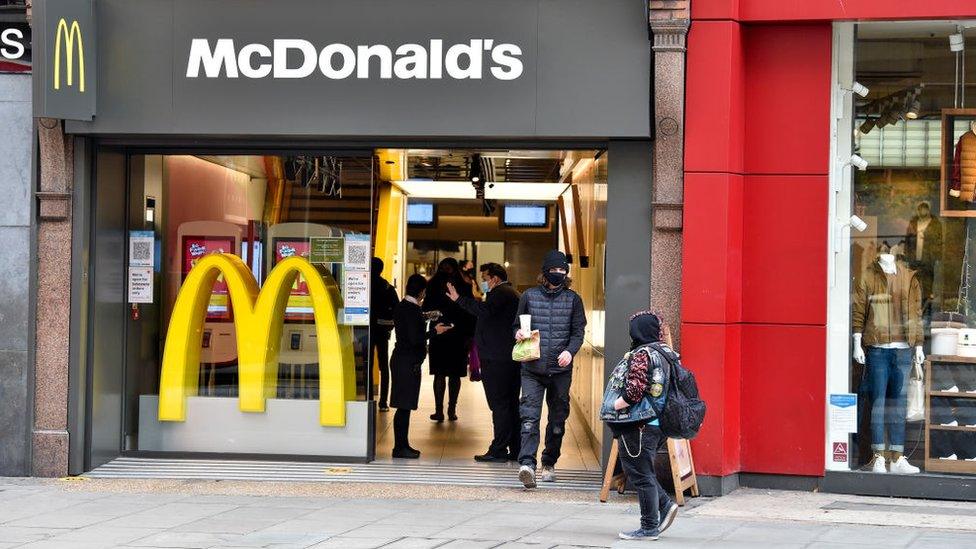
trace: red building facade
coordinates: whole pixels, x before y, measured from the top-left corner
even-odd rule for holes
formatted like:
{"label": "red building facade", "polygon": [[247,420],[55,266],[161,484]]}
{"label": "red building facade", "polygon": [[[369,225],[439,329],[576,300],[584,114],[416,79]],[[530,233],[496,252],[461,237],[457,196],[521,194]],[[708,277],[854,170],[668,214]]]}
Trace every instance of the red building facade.
{"label": "red building facade", "polygon": [[727,490],[748,476],[759,485],[776,479],[757,475],[789,475],[792,482],[822,483],[827,465],[827,440],[828,286],[832,154],[832,101],[834,97],[835,23],[840,21],[976,18],[976,5],[958,0],[906,3],[875,0],[858,1],[696,0],[691,7],[692,23],[688,34],[684,171],[685,189],[683,252],[682,344],[685,362],[695,367],[710,411],[704,429],[693,445],[699,473],[724,479],[714,490]]}

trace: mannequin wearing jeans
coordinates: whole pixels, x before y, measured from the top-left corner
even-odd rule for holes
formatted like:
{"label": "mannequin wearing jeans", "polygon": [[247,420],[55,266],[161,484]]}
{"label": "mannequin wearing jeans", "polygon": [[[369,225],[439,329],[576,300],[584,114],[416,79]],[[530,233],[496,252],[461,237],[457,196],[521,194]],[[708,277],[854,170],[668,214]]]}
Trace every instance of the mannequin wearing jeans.
{"label": "mannequin wearing jeans", "polygon": [[[919,469],[911,465],[904,456],[907,395],[907,383],[913,360],[920,362],[924,360],[920,323],[921,311],[921,294],[917,277],[906,265],[896,263],[894,255],[881,253],[877,262],[873,263],[855,290],[853,315],[854,335],[853,359],[861,364],[866,364],[865,381],[871,401],[871,441],[873,453],[872,470],[879,473],[888,472],[906,474],[918,473]],[[886,469],[886,458],[890,463],[890,469]],[[867,344],[866,353],[861,343]]]}

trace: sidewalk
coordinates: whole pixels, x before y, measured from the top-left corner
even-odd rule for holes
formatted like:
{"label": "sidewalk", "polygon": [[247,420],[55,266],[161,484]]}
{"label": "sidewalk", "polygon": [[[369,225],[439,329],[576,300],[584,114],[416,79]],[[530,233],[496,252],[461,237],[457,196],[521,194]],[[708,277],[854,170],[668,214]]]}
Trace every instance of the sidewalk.
{"label": "sidewalk", "polygon": [[[617,531],[637,527],[638,515],[634,497],[614,497],[609,504],[596,503],[593,492],[438,487],[398,485],[322,484],[200,481],[141,481],[0,479],[0,548],[158,548],[261,547],[282,549],[301,548],[500,548],[509,549],[595,547],[647,547],[649,543],[617,541]],[[652,547],[804,547],[871,548],[976,547],[976,504],[859,497],[812,493],[741,490],[724,498],[696,500],[681,511],[675,525]]]}

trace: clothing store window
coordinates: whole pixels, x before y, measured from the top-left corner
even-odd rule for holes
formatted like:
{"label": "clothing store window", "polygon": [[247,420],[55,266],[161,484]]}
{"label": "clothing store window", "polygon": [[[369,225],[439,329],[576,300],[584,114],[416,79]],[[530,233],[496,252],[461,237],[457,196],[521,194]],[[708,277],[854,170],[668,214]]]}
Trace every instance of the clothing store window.
{"label": "clothing store window", "polygon": [[857,432],[851,435],[849,464],[852,470],[894,474],[944,473],[976,474],[976,87],[965,82],[966,75],[976,75],[976,59],[957,47],[959,32],[970,34],[953,22],[870,23],[857,25],[855,52],[855,80],[871,91],[864,97],[855,96],[853,151],[869,164],[866,170],[854,170],[852,213],[865,222],[862,231],[856,222],[851,233],[851,390],[858,396]]}

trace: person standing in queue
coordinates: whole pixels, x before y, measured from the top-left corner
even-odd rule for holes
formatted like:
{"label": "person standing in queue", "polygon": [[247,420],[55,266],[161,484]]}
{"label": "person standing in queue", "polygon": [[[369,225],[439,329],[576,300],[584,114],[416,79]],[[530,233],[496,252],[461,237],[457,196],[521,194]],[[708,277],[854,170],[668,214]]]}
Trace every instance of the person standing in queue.
{"label": "person standing in queue", "polygon": [[544,258],[538,286],[528,289],[521,297],[516,315],[530,315],[531,330],[522,330],[518,317],[514,323],[516,341],[530,339],[533,329],[540,332],[540,359],[524,363],[521,372],[521,384],[522,394],[520,403],[521,441],[519,478],[527,489],[536,487],[536,455],[540,440],[539,429],[543,398],[549,410],[540,478],[543,482],[555,482],[555,465],[560,455],[561,445],[570,411],[569,395],[572,378],[573,359],[582,347],[586,322],[584,305],[580,296],[569,288],[571,280],[568,276],[569,265],[564,253],[552,249]]}
{"label": "person standing in queue", "polygon": [[379,411],[384,412],[389,411],[388,402],[390,379],[389,352],[389,339],[394,326],[393,312],[398,303],[399,299],[395,288],[381,276],[385,265],[379,257],[373,257],[371,265],[370,350],[370,357],[376,356],[380,379],[380,391],[377,399]]}
{"label": "person standing in queue", "polygon": [[518,459],[521,446],[519,424],[520,364],[512,360],[512,349],[515,342],[510,328],[516,320],[520,296],[508,280],[508,276],[504,267],[496,263],[489,263],[481,266],[481,275],[487,290],[486,301],[480,301],[470,296],[462,296],[452,284],[448,284],[448,297],[469,313],[476,316],[475,338],[481,362],[481,373],[487,401],[492,414],[494,437],[486,453],[473,457],[478,462],[504,462]]}
{"label": "person standing in queue", "polygon": [[[415,273],[407,280],[406,295],[393,311],[396,339],[392,360],[392,387],[390,404],[396,409],[393,421],[395,443],[392,452],[393,458],[418,459],[421,453],[410,446],[408,436],[411,411],[418,408],[422,373],[422,364],[427,355],[427,322],[421,307],[428,281],[421,275]],[[436,334],[446,334],[451,328],[437,322],[433,329]]]}
{"label": "person standing in queue", "polygon": [[649,419],[624,423],[606,423],[620,442],[620,462],[626,476],[637,491],[641,515],[640,527],[636,530],[620,532],[618,537],[629,540],[656,540],[662,532],[671,526],[679,509],[658,482],[654,466],[658,448],[665,443],[666,438],[661,431],[658,416],[663,410],[667,398],[666,389],[670,375],[669,362],[676,363],[680,360],[676,353],[666,345],[659,345],[662,323],[657,315],[649,311],[643,311],[632,316],[630,322],[631,350],[626,356],[628,367],[622,394],[614,403],[614,410],[622,410],[636,404],[649,397],[653,414]]}
{"label": "person standing in queue", "polygon": [[457,421],[457,405],[462,379],[468,375],[468,351],[467,342],[474,330],[474,318],[447,297],[447,283],[453,284],[460,294],[466,296],[472,296],[470,286],[465,285],[461,276],[458,261],[452,258],[446,258],[439,263],[438,270],[429,282],[427,294],[423,309],[426,312],[440,312],[439,323],[453,328],[444,334],[435,333],[431,327],[429,367],[434,379],[433,385],[435,406],[435,413],[430,416],[431,420],[439,423],[444,421],[444,402],[445,388],[448,392],[447,418],[451,421]]}

